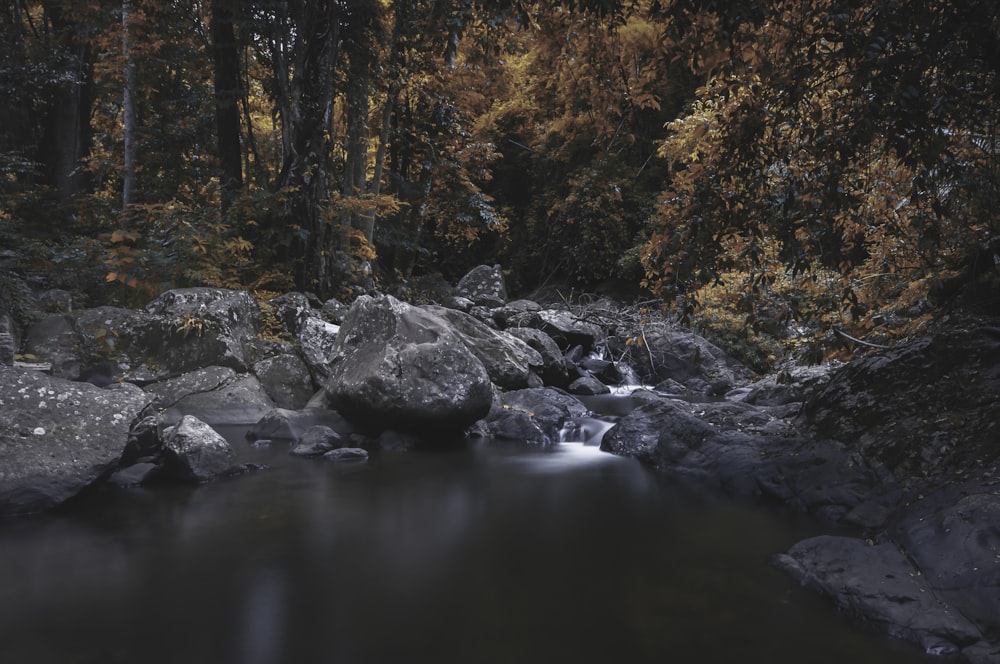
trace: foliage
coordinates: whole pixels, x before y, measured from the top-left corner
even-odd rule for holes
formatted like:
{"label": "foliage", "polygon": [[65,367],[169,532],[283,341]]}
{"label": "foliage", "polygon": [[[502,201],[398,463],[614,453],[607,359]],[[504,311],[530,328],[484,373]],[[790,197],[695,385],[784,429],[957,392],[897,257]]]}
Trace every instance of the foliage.
{"label": "foliage", "polygon": [[[911,310],[934,280],[955,270],[965,255],[998,232],[992,208],[1000,191],[995,162],[996,63],[981,56],[1000,42],[997,7],[973,0],[954,3],[879,3],[874,9],[823,0],[807,2],[759,2],[726,7],[710,2],[673,3],[687,8],[672,37],[705,81],[685,113],[670,123],[659,153],[672,165],[669,185],[662,194],[643,254],[648,285],[667,298],[722,281],[721,273],[736,270],[749,275],[745,288],[757,301],[785,269],[793,282],[803,275],[813,277],[804,299],[816,302],[830,291],[825,276],[834,271],[841,302],[819,315],[845,310],[862,330],[871,330],[881,309]],[[977,43],[955,36],[972,16],[977,16]],[[801,309],[790,312],[798,318],[809,313]],[[750,322],[762,315],[750,312]]]}
{"label": "foliage", "polygon": [[[843,2],[832,0],[676,0],[363,1],[344,3],[304,0],[128,2],[136,105],[136,204],[123,210],[123,5],[117,2],[27,0],[0,14],[0,87],[9,103],[0,113],[0,241],[17,250],[30,270],[101,301],[139,302],[169,287],[200,284],[276,292],[294,289],[344,297],[432,274],[453,281],[476,263],[503,263],[513,292],[556,282],[589,289],[609,280],[640,282],[705,329],[731,328],[752,346],[755,366],[774,353],[770,340],[790,346],[821,339],[831,325],[850,327],[855,335],[884,343],[923,329],[933,311],[928,292],[964,281],[970,261],[999,237],[1000,167],[998,155],[1000,6],[989,0]],[[221,146],[220,108],[238,106],[228,125],[240,145]],[[223,46],[239,80],[217,81],[216,57]],[[218,44],[212,21],[223,17],[236,43]],[[238,155],[244,178],[232,177]]]}

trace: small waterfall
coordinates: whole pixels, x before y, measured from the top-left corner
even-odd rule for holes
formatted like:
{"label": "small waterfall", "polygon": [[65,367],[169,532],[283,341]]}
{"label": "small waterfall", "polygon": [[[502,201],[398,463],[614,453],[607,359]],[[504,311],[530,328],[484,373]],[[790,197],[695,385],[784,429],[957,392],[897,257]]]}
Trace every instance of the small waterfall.
{"label": "small waterfall", "polygon": [[615,425],[614,421],[589,417],[575,418],[566,421],[559,433],[559,443],[581,443],[586,446],[599,446],[605,433]]}

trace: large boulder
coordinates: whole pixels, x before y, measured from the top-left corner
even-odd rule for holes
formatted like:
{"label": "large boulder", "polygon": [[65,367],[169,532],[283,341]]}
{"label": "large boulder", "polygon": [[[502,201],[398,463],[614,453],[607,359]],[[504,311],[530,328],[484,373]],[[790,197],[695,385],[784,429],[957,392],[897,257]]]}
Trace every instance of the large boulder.
{"label": "large boulder", "polygon": [[491,307],[498,307],[504,305],[507,299],[505,280],[500,265],[489,266],[481,265],[474,268],[461,279],[456,287],[456,295],[468,299],[476,305]]}
{"label": "large boulder", "polygon": [[427,304],[424,309],[447,320],[472,353],[482,362],[493,383],[504,389],[519,389],[529,387],[537,380],[535,371],[541,369],[543,362],[541,355],[520,339],[492,328],[470,315],[457,310]]}
{"label": "large boulder", "polygon": [[762,409],[736,402],[693,403],[649,394],[632,412],[623,417],[603,438],[602,449],[619,455],[632,456],[676,478],[723,491],[737,497],[779,501],[796,510],[808,511],[831,521],[843,520],[868,526],[879,525],[886,515],[895,491],[893,483],[877,476],[855,453],[835,441],[816,441],[800,437],[791,423]]}
{"label": "large boulder", "polygon": [[237,471],[236,454],[229,442],[207,424],[190,415],[186,415],[175,425],[164,430],[163,435],[163,450],[169,474],[180,481],[202,483]]}
{"label": "large boulder", "polygon": [[260,311],[253,297],[244,291],[206,288],[168,290],[139,311],[107,306],[45,316],[27,329],[25,350],[50,364],[53,375],[74,380],[86,378],[92,365],[108,362],[115,367],[116,377],[142,384],[210,365],[224,366],[247,372],[251,358],[247,348],[260,326]]}
{"label": "large boulder", "polygon": [[123,451],[132,425],[153,399],[133,385],[116,385],[105,390],[87,383],[71,382],[35,371],[0,366],[0,517],[39,511],[59,505],[104,477],[114,469]]}
{"label": "large boulder", "polygon": [[497,397],[489,415],[484,421],[483,434],[501,439],[518,440],[547,445],[559,442],[560,432],[569,421],[589,416],[589,411],[579,400],[563,391],[553,388],[528,388],[503,393]]}
{"label": "large boulder", "polygon": [[331,405],[359,426],[376,430],[395,429],[412,431],[424,434],[461,431],[485,415],[492,403],[492,385],[486,369],[448,322],[432,312],[405,304],[388,295],[378,297],[362,296],[355,301],[343,322],[333,350],[334,361],[326,390]]}
{"label": "large boulder", "polygon": [[297,337],[302,357],[309,368],[316,381],[321,384],[329,378],[331,370],[332,350],[339,332],[339,326],[316,317],[309,317],[302,321],[297,332]]}
{"label": "large boulder", "polygon": [[636,368],[644,382],[655,384],[667,381],[682,385],[692,393],[702,394],[723,392],[750,379],[751,373],[742,365],[728,357],[722,349],[695,333],[680,329],[666,322],[647,325],[643,328],[644,352],[635,354]]}
{"label": "large boulder", "polygon": [[265,392],[278,407],[292,409],[303,408],[317,391],[309,368],[298,353],[289,348],[288,350],[257,361],[252,366],[253,371]]}
{"label": "large boulder", "polygon": [[258,379],[250,374],[242,374],[226,367],[208,367],[183,374],[178,377],[147,386],[145,390],[157,395],[157,404],[162,410],[161,418],[164,423],[173,424],[186,415],[192,415],[212,425],[243,425],[256,423],[275,406]]}
{"label": "large boulder", "polygon": [[245,344],[255,336],[261,325],[261,310],[249,292],[214,288],[186,288],[167,291],[146,306],[146,311],[156,317],[143,339],[143,351],[151,360],[146,370],[152,370],[154,377],[161,377],[164,372],[174,374],[210,365],[226,366],[239,371],[247,371],[251,362]]}
{"label": "large boulder", "polygon": [[786,553],[775,557],[774,563],[806,586],[830,598],[846,614],[893,637],[919,644],[927,653],[938,655],[957,655],[965,647],[977,643],[981,637],[980,631],[959,612],[952,609],[895,545],[888,543],[873,545],[860,539],[834,536],[819,536],[798,543]]}
{"label": "large boulder", "polygon": [[928,494],[907,505],[894,521],[889,533],[908,555],[910,560],[920,571],[922,577],[934,590],[936,595],[985,633],[997,634],[1000,629],[1000,511],[1000,498],[992,481],[985,485],[974,484],[951,486]]}
{"label": "large boulder", "polygon": [[542,331],[535,328],[523,327],[511,327],[504,330],[507,334],[521,340],[537,352],[541,358],[542,366],[540,371],[541,377],[545,385],[564,389],[578,377],[579,373],[573,363],[567,359],[551,336]]}
{"label": "large boulder", "polygon": [[856,359],[839,369],[822,389],[816,390],[803,409],[803,422],[819,435],[848,442],[872,462],[886,466],[901,480],[923,482],[925,477],[950,480],[987,473],[995,476],[1000,466],[1000,448],[997,444],[1000,419],[1000,328],[981,327],[964,330],[955,328],[910,342],[871,356]]}
{"label": "large boulder", "polygon": [[601,326],[586,320],[567,310],[555,309],[543,309],[534,313],[530,325],[545,332],[556,341],[561,348],[566,349],[576,346],[580,346],[586,351],[591,350],[606,334]]}

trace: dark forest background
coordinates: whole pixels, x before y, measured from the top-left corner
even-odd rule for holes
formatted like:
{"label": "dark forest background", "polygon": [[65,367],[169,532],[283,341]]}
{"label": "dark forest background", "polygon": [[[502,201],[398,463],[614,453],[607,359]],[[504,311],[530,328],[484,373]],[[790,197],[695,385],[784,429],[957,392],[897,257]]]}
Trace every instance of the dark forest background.
{"label": "dark forest background", "polygon": [[917,332],[950,301],[971,289],[985,306],[996,308],[1000,191],[1000,5],[993,0],[719,0],[553,1],[427,0],[204,0],[12,0],[0,13],[0,242],[9,270],[0,275],[0,304],[15,312],[26,285],[69,288],[82,303],[134,305],[174,286],[207,285],[251,290],[263,298],[292,289],[349,300],[365,289],[407,289],[413,296],[434,279],[453,282],[475,264],[501,263],[514,293],[551,285],[587,291],[608,285],[751,334],[844,328],[859,337],[886,342]]}

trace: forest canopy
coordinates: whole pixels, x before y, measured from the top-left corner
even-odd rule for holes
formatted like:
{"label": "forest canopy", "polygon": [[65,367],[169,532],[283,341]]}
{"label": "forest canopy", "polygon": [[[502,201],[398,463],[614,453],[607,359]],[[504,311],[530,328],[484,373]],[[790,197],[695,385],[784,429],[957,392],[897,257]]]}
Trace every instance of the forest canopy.
{"label": "forest canopy", "polygon": [[679,0],[494,2],[490,0],[168,0],[13,0],[0,13],[0,87],[8,101],[0,112],[0,246],[19,255],[19,277],[70,289],[90,303],[136,303],[174,286],[211,285],[274,293],[292,289],[348,299],[367,288],[398,289],[431,274],[453,280],[478,263],[501,263],[514,290],[524,292],[550,282],[587,290],[614,281],[689,313],[712,302],[745,329],[777,333],[791,325],[838,325],[882,339],[914,331],[961,288],[994,278],[1000,248],[997,126],[1000,114],[1000,8],[994,0]]}

